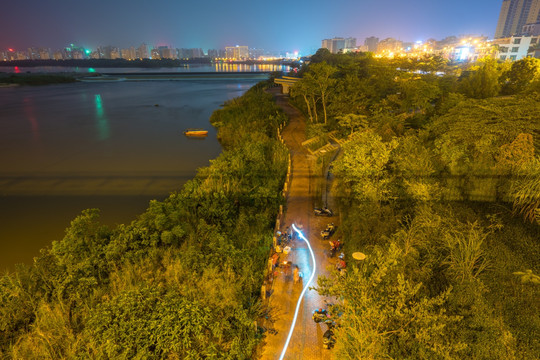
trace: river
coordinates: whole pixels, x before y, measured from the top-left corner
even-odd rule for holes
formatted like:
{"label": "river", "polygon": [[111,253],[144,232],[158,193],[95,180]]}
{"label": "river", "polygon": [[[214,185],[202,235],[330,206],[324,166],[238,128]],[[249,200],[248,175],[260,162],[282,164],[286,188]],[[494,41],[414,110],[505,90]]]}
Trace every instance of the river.
{"label": "river", "polygon": [[[79,83],[33,87],[0,88],[0,270],[13,270],[15,263],[30,263],[43,247],[50,246],[53,240],[61,239],[71,220],[86,208],[100,208],[102,223],[112,225],[128,223],[145,210],[150,199],[162,199],[194,176],[198,167],[206,166],[221,153],[221,147],[209,122],[209,116],[227,100],[240,96],[261,79],[245,77],[241,79],[203,80]],[[203,139],[187,139],[181,132],[190,127],[209,129],[209,136]]]}
{"label": "river", "polygon": [[75,73],[79,74],[105,73],[139,73],[143,72],[147,73],[178,72],[182,73],[187,72],[262,72],[289,71],[291,68],[285,65],[265,64],[242,64],[221,62],[213,64],[186,64],[180,67],[152,68],[145,68],[143,69],[134,67],[124,68],[103,68],[81,67],[47,66],[32,67],[14,66],[0,66],[0,72],[11,73]]}

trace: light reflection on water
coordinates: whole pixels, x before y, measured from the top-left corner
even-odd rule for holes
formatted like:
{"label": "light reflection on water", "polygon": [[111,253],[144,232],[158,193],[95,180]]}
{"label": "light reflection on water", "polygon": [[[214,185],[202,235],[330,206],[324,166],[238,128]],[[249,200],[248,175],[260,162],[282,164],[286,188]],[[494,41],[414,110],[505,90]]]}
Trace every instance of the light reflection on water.
{"label": "light reflection on water", "polygon": [[100,94],[95,94],[96,114],[97,125],[98,137],[100,141],[106,140],[110,136],[109,125],[107,119],[104,114],[104,111],[101,96]]}
{"label": "light reflection on water", "polygon": [[16,66],[12,67],[4,66],[0,67],[0,72],[15,73],[27,72],[34,73],[54,73],[58,72],[79,73],[131,73],[150,72],[154,73],[165,72],[244,72],[269,72],[280,71],[287,72],[291,70],[291,67],[287,65],[261,64],[238,64],[227,62],[217,62],[213,64],[186,64],[180,67],[152,68],[102,68],[80,67],[43,66],[37,67],[24,67]]}
{"label": "light reflection on water", "polygon": [[[100,83],[81,83],[36,87],[0,88],[0,202],[0,271],[20,262],[29,263],[41,248],[62,237],[71,220],[86,208],[97,207],[102,208],[102,221],[111,225],[128,222],[145,209],[150,199],[166,197],[169,192],[179,189],[184,182],[193,177],[197,168],[208,165],[208,161],[218,156],[221,150],[215,131],[209,124],[210,114],[226,101],[240,95],[255,84],[256,80],[200,81],[155,81]],[[192,141],[181,134],[188,127],[202,127],[209,130],[209,136],[203,141]]]}

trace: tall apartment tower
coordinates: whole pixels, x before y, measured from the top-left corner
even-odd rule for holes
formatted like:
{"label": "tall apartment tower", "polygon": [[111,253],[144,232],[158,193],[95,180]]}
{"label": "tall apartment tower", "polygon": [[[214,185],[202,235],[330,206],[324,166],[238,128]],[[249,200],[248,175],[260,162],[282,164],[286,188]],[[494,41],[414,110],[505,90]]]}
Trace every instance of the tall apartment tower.
{"label": "tall apartment tower", "polygon": [[150,58],[148,46],[144,43],[138,47],[136,52],[139,59],[146,59]]}
{"label": "tall apartment tower", "polygon": [[249,58],[249,51],[248,46],[239,46],[237,45],[233,47],[227,47],[225,48],[226,54],[226,58],[236,60],[244,60]]}
{"label": "tall apartment tower", "polygon": [[364,42],[364,45],[367,46],[367,50],[370,52],[374,52],[373,53],[377,51],[377,47],[379,42],[379,38],[371,36],[371,37],[366,38]]}
{"label": "tall apartment tower", "polygon": [[521,34],[524,25],[540,22],[540,0],[503,0],[503,1],[494,38],[502,38]]}
{"label": "tall apartment tower", "polygon": [[339,38],[335,37],[337,38],[330,39],[326,39],[322,40],[322,46],[320,47],[328,49],[330,52],[335,54],[344,49],[351,49],[356,47],[356,38],[348,37],[350,38],[343,38],[339,37]]}

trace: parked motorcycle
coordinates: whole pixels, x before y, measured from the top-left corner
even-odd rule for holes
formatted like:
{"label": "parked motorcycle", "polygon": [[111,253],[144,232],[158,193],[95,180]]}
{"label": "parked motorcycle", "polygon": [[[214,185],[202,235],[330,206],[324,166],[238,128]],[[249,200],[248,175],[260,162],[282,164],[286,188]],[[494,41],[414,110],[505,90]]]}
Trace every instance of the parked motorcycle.
{"label": "parked motorcycle", "polygon": [[333,332],[330,327],[323,335],[323,348],[327,349],[331,349],[334,347],[336,340],[334,336],[334,332]]}
{"label": "parked motorcycle", "polygon": [[313,319],[315,323],[319,323],[327,320],[329,315],[327,310],[325,309],[319,308],[313,311],[312,319]]}
{"label": "parked motorcycle", "polygon": [[318,216],[323,216],[332,217],[333,215],[333,214],[332,210],[331,210],[326,207],[322,208],[314,208],[314,214]]}
{"label": "parked motorcycle", "polygon": [[321,231],[321,235],[324,241],[330,238],[334,233],[336,229],[335,225],[333,223],[329,223],[325,229],[326,230]]}
{"label": "parked motorcycle", "polygon": [[342,249],[343,245],[340,239],[336,239],[338,240],[331,240],[329,241],[330,245],[330,257],[334,257],[336,253]]}

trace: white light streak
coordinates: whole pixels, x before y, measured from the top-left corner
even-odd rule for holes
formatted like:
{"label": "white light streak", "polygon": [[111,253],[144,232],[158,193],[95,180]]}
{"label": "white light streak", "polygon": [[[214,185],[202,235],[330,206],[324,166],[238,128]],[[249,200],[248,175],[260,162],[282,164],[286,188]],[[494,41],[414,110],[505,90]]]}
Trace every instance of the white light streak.
{"label": "white light streak", "polygon": [[314,254],[309,241],[297,227],[293,223],[292,225],[293,229],[296,231],[300,238],[304,240],[307,244],[312,258],[313,264],[313,270],[309,279],[305,285],[298,299],[295,312],[286,342],[284,346],[281,354],[279,360],[283,360],[293,333],[294,328],[298,315],[299,310],[303,297],[314,277],[316,272],[316,263]]}

